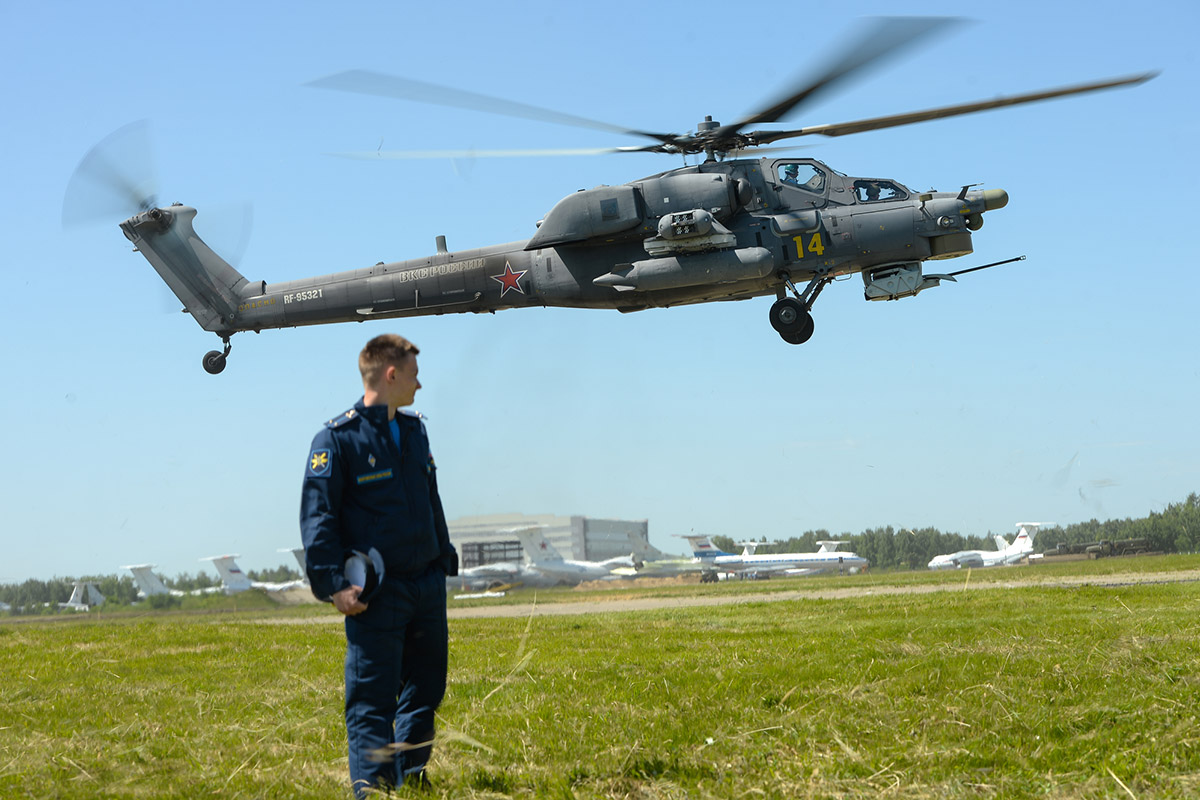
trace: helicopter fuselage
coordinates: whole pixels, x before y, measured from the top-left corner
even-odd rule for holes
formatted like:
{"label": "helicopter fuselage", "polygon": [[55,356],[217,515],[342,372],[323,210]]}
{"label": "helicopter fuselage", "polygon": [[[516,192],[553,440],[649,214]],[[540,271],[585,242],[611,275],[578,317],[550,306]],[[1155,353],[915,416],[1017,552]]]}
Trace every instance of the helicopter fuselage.
{"label": "helicopter fuselage", "polygon": [[[530,240],[450,253],[439,236],[437,252],[430,257],[386,263],[312,278],[274,283],[246,280],[204,244],[191,227],[196,210],[181,205],[147,211],[120,225],[202,326],[226,339],[235,332],[363,320],[539,306],[636,310],[775,294],[783,303],[786,290],[806,280],[811,288],[800,301],[806,316],[820,286],[836,277],[862,273],[866,299],[898,299],[937,285],[942,276],[922,275],[921,263],[971,253],[971,233],[982,225],[982,213],[1007,203],[1003,190],[915,193],[891,179],[851,178],[814,159],[745,159],[683,167],[616,186],[603,186],[570,194],[550,210]],[[772,324],[788,340],[772,310]]]}

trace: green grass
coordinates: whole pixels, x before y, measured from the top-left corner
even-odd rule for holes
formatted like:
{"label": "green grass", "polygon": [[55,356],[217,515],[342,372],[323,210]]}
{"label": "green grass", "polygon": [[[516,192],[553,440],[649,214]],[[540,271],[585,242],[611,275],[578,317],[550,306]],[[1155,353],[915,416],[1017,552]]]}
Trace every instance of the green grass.
{"label": "green grass", "polygon": [[[637,613],[451,621],[451,690],[439,714],[442,739],[431,766],[438,797],[757,798],[1191,797],[1200,792],[1200,585],[1182,583],[1110,588],[1023,588],[770,602]],[[341,703],[342,628],[303,620],[327,608],[269,611],[90,617],[0,624],[4,703],[0,704],[0,797],[347,797]],[[964,582],[965,573],[855,576],[884,584],[917,580]],[[759,590],[816,586],[807,580],[751,584]],[[665,589],[743,593],[742,584]],[[538,593],[538,602],[577,599],[594,593]]]}

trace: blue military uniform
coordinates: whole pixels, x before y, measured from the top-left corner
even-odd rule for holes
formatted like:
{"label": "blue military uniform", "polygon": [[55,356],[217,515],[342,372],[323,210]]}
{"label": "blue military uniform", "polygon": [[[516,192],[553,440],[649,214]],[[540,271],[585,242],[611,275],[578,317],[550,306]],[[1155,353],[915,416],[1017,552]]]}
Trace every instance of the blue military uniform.
{"label": "blue military uniform", "polygon": [[347,641],[345,710],[352,782],[360,797],[370,787],[393,785],[422,772],[430,754],[435,712],[445,692],[447,664],[446,577],[457,573],[457,555],[450,541],[436,482],[436,470],[424,424],[418,414],[400,410],[389,423],[386,405],[365,406],[361,398],[352,409],[329,421],[314,438],[305,471],[300,522],[309,579],[314,595],[323,601],[351,585],[344,575],[346,559],[355,551],[377,550],[385,571],[373,595],[361,598],[368,610],[344,619]]}

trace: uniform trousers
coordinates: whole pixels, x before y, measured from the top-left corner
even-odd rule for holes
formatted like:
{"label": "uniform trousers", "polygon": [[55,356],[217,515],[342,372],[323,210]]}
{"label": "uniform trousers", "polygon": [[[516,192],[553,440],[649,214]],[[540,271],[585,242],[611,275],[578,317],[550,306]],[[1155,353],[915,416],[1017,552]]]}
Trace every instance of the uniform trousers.
{"label": "uniform trousers", "polygon": [[[402,783],[407,776],[421,774],[431,754],[435,712],[445,694],[448,657],[445,574],[438,566],[432,565],[416,576],[386,577],[379,589],[367,602],[367,611],[344,618],[347,647],[345,666],[345,717],[348,737],[350,778],[356,795],[363,798],[368,788],[385,788]],[[391,747],[396,744],[411,745],[426,743],[419,748]]]}

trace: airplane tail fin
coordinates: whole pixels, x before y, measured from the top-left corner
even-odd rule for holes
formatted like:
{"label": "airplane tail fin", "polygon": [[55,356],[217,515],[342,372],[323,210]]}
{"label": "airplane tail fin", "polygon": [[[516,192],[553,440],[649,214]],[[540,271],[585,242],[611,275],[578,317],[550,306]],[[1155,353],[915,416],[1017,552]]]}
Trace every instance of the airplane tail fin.
{"label": "airplane tail fin", "polygon": [[74,581],[72,593],[68,601],[59,606],[87,610],[90,606],[103,604],[106,599],[94,583],[86,581]]}
{"label": "airplane tail fin", "polygon": [[250,580],[241,570],[235,562],[237,555],[225,555],[223,556],[210,557],[200,560],[211,561],[218,572],[225,592],[229,594],[245,591],[253,588]]}
{"label": "airplane tail fin", "polygon": [[550,561],[563,561],[562,556],[557,550],[545,537],[540,526],[530,526],[511,530],[513,535],[518,538],[525,553],[530,562],[534,563]]}
{"label": "airplane tail fin", "polygon": [[306,550],[302,547],[296,547],[292,548],[282,548],[277,552],[287,552],[291,553],[299,564],[300,574],[302,578],[307,575],[306,558]]}
{"label": "airplane tail fin", "polygon": [[144,564],[142,565],[132,565],[123,567],[131,572],[138,588],[146,597],[170,594],[169,590],[158,576],[152,572],[154,564]]}
{"label": "airplane tail fin", "polygon": [[721,550],[713,544],[708,535],[684,535],[681,537],[687,540],[692,549],[692,557],[700,560],[711,559],[723,554]]}
{"label": "airplane tail fin", "polygon": [[[195,208],[179,205],[166,208],[153,208],[130,218],[120,225],[126,236],[147,260],[204,330],[215,332],[223,336],[233,332],[238,307],[247,287],[251,285],[246,278],[208,247],[194,231],[193,220],[197,212]],[[261,284],[252,284],[254,293],[261,293]]]}
{"label": "airplane tail fin", "polygon": [[1033,549],[1033,541],[1041,525],[1051,523],[1031,522],[1017,523],[1018,533],[1013,543],[1013,547],[1018,549],[1022,552],[1031,552]]}
{"label": "airplane tail fin", "polygon": [[85,583],[77,581],[74,584],[72,593],[66,604],[69,606],[77,606],[86,605],[87,588]]}
{"label": "airplane tail fin", "polygon": [[838,546],[846,542],[838,540],[821,540],[816,543],[819,545],[818,553],[837,552]]}
{"label": "airplane tail fin", "polygon": [[1004,536],[1000,534],[994,534],[994,542],[995,542],[997,551],[1005,551],[1009,549],[1010,544]]}

